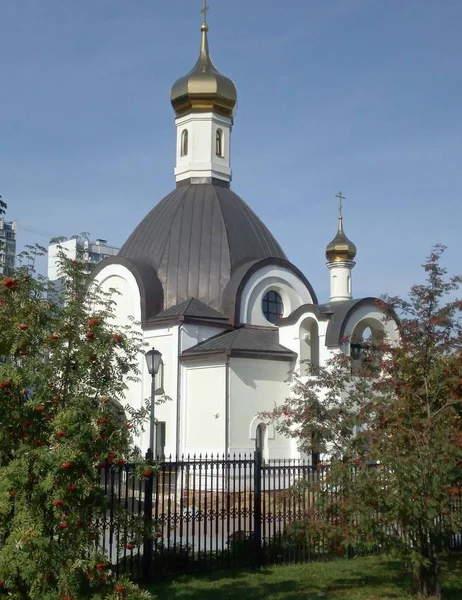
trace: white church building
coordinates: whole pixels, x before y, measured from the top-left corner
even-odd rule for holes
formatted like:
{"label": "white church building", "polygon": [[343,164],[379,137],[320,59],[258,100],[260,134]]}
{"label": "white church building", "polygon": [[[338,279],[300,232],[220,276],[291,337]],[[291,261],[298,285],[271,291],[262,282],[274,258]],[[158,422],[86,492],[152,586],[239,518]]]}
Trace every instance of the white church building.
{"label": "white church building", "polygon": [[[175,114],[177,145],[174,190],[156,205],[129,236],[118,254],[101,262],[92,273],[93,282],[106,292],[115,288],[116,320],[123,325],[132,317],[141,324],[146,347],[161,351],[164,371],[158,375],[158,397],[165,394],[169,399],[156,407],[157,451],[167,455],[248,453],[254,450],[258,436],[265,458],[299,458],[296,441],[280,436],[272,426],[263,428],[258,414],[285,400],[290,392],[286,379],[292,370],[303,370],[305,359],[321,365],[335,352],[350,352],[350,344],[342,341],[352,334],[360,339],[364,331],[388,328],[373,298],[352,298],[352,277],[356,247],[344,234],[341,210],[336,235],[325,251],[330,275],[330,300],[321,304],[305,274],[289,261],[280,245],[262,221],[231,188],[231,139],[237,95],[235,84],[216,69],[209,55],[208,25],[203,21],[199,57],[193,69],[173,85],[170,98]],[[141,381],[129,385],[126,401],[139,408],[150,395],[151,383],[144,356],[140,354]],[[149,447],[149,427],[137,442],[143,451]]]}

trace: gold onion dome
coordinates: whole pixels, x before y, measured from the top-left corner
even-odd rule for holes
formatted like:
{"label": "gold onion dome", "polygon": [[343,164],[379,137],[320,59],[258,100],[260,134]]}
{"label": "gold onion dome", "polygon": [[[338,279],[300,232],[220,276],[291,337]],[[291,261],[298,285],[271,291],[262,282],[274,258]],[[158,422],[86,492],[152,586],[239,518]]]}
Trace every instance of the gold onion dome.
{"label": "gold onion dome", "polygon": [[194,67],[188,74],[176,81],[171,90],[171,102],[177,116],[181,116],[187,114],[193,110],[214,111],[226,116],[233,116],[234,109],[237,102],[237,90],[233,81],[220,73],[214,65],[210,57],[208,38],[208,25],[204,22],[201,27],[202,37],[199,57]]}
{"label": "gold onion dome", "polygon": [[329,262],[350,261],[354,259],[357,253],[357,249],[354,243],[349,240],[346,236],[343,229],[343,218],[341,215],[339,218],[338,231],[335,237],[328,245],[326,249],[326,257]]}

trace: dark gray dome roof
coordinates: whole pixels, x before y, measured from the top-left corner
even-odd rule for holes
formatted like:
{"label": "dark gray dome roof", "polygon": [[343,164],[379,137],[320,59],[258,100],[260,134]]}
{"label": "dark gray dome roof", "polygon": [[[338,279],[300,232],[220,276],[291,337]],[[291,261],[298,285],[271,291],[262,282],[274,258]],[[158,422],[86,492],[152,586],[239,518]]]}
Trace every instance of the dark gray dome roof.
{"label": "dark gray dome roof", "polygon": [[188,184],[178,187],[161,201],[141,222],[126,241],[119,253],[119,257],[152,265],[162,285],[164,298],[163,309],[167,309],[191,298],[196,298],[218,311],[222,310],[223,293],[234,271],[243,264],[270,258],[287,260],[282,249],[268,229],[243,200],[227,187],[216,183]]}

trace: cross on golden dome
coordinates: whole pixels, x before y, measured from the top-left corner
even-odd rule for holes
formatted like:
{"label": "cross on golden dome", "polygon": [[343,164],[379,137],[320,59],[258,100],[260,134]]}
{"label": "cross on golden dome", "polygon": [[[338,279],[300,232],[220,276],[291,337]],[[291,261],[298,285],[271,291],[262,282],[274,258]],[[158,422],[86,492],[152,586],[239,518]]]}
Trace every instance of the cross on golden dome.
{"label": "cross on golden dome", "polygon": [[342,211],[343,207],[342,200],[346,199],[342,192],[340,191],[336,196],[339,200],[339,215],[341,219],[342,217]]}
{"label": "cross on golden dome", "polygon": [[199,57],[193,69],[186,75],[175,82],[171,92],[171,101],[177,117],[186,115],[192,111],[199,111],[203,112],[212,111],[232,118],[237,101],[237,92],[235,84],[230,79],[219,72],[211,60],[208,41],[207,13],[209,9],[207,0],[203,0],[203,7],[201,12],[205,16],[201,28],[201,41]]}
{"label": "cross on golden dome", "polygon": [[201,12],[204,16],[203,18],[203,22],[206,26],[207,22],[207,13],[210,8],[207,4],[207,0],[203,0],[203,8],[201,11]]}

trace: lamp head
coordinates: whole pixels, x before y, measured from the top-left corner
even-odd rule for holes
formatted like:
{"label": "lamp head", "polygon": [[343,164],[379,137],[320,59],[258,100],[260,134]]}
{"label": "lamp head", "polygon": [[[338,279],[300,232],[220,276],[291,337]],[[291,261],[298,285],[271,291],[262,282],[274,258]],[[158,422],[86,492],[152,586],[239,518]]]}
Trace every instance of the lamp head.
{"label": "lamp head", "polygon": [[151,376],[156,375],[159,370],[162,358],[161,352],[153,348],[146,352],[145,355],[148,371]]}

